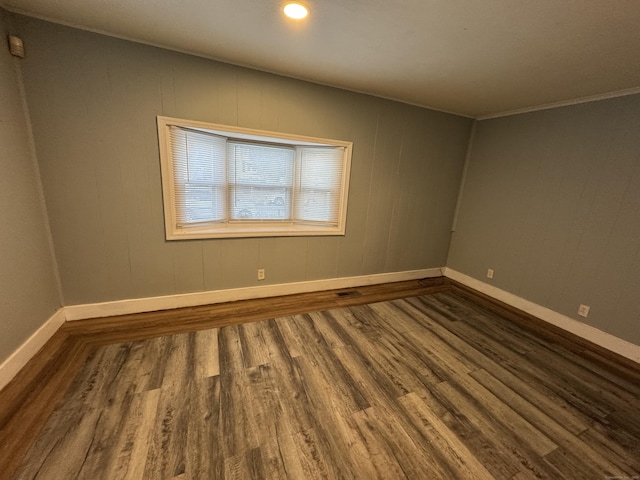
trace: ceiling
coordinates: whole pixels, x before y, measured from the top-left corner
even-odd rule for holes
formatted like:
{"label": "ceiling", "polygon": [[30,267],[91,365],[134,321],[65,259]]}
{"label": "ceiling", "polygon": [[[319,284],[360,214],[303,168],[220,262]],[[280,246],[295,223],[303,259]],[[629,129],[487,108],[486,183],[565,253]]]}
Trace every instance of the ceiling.
{"label": "ceiling", "polygon": [[282,0],[0,0],[0,4],[8,10],[82,28],[262,70],[468,116],[480,118],[552,104],[560,104],[587,97],[640,92],[640,2],[636,0],[538,0],[534,1],[494,0],[305,0],[311,10],[309,18],[298,22],[286,19],[281,13]]}

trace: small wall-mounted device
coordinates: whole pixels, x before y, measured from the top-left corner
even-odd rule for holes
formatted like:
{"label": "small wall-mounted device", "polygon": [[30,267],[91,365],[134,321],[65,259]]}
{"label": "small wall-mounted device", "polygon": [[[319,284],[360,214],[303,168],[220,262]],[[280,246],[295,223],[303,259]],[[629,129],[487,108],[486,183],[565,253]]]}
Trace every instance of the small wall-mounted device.
{"label": "small wall-mounted device", "polygon": [[21,38],[15,35],[8,35],[9,50],[12,55],[20,58],[24,58],[25,54],[23,42]]}

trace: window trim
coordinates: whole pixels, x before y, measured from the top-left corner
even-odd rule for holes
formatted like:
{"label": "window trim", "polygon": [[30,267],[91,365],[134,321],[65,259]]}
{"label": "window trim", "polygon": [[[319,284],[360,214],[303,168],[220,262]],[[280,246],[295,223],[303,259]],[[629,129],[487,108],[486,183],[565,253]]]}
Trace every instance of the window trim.
{"label": "window trim", "polygon": [[[157,116],[157,122],[165,224],[166,240],[177,240],[219,238],[305,236],[324,236],[345,235],[352,148],[352,142],[262,130],[161,116]],[[338,222],[336,226],[315,225],[311,223],[296,223],[292,221],[249,220],[245,221],[234,220],[227,223],[182,227],[177,225],[176,201],[169,129],[174,126],[206,131],[235,139],[303,146],[328,146],[344,148],[344,165],[341,182],[342,189],[338,215]]]}

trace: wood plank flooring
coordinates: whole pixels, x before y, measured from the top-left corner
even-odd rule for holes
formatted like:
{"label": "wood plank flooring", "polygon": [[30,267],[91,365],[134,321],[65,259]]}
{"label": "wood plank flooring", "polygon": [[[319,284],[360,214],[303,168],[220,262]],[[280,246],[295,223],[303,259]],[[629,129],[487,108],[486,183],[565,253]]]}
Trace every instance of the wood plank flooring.
{"label": "wood plank flooring", "polygon": [[624,376],[528,331],[456,291],[452,290],[362,305],[338,306],[317,312],[291,314],[263,320],[149,338],[137,338],[91,347],[85,362],[12,478],[17,479],[404,479],[584,479],[629,478],[640,475],[640,382],[633,371]]}
{"label": "wood plank flooring", "polygon": [[301,313],[381,301],[442,291],[452,288],[447,279],[438,277],[424,279],[358,287],[239,301],[81,321],[67,322],[54,336],[0,393],[0,471],[3,477],[10,478],[67,389],[86,358],[95,346],[175,334],[279,317]]}

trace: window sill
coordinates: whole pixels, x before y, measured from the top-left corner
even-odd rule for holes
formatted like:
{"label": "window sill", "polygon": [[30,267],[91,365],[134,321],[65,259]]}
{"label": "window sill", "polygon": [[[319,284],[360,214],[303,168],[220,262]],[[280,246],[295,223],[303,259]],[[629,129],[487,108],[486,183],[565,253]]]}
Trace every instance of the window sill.
{"label": "window sill", "polygon": [[288,224],[284,225],[280,224],[276,225],[272,224],[246,224],[242,225],[232,224],[227,225],[185,228],[176,228],[171,231],[167,231],[166,240],[173,240],[207,239],[220,238],[244,238],[267,237],[315,236],[345,236],[345,230],[335,226],[330,227],[313,225],[296,225]]}

